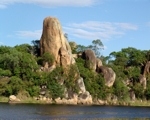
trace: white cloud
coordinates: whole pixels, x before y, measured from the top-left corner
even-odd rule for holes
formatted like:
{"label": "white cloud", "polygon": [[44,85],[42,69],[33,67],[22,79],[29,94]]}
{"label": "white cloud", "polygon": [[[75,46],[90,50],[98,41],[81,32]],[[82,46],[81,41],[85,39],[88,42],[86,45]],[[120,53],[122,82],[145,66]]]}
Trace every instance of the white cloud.
{"label": "white cloud", "polygon": [[16,35],[22,38],[29,38],[36,39],[40,39],[42,32],[42,30],[36,30],[34,31],[16,31]]}
{"label": "white cloud", "polygon": [[67,27],[63,27],[66,33],[67,33],[80,38],[83,38],[91,40],[96,39],[107,40],[112,37],[116,36],[118,37],[119,35],[119,37],[126,33],[127,30],[137,30],[138,28],[137,26],[132,24],[126,23],[115,23],[107,22],[91,21],[86,21],[88,22],[78,23],[73,23],[68,25]]}
{"label": "white cloud", "polygon": [[116,24],[116,26],[121,28],[125,30],[137,30],[139,28],[137,26],[129,23],[114,23],[115,26]]}
{"label": "white cloud", "polygon": [[[75,23],[69,24],[65,27],[63,27],[64,32],[75,37],[79,38],[88,39],[86,40],[101,39],[103,41],[111,39],[113,37],[120,37],[126,33],[126,31],[131,30],[136,30],[139,28],[136,25],[127,23],[116,23],[106,22],[90,21],[86,21],[88,22],[79,23]],[[36,39],[40,39],[40,38],[42,34],[42,30],[36,30],[34,31],[18,31],[17,30],[16,35],[22,38],[29,38]]]}
{"label": "white cloud", "polygon": [[51,7],[66,6],[90,6],[98,2],[98,0],[0,0],[0,8],[6,8],[8,5],[16,3],[32,4],[34,4],[46,7]]}

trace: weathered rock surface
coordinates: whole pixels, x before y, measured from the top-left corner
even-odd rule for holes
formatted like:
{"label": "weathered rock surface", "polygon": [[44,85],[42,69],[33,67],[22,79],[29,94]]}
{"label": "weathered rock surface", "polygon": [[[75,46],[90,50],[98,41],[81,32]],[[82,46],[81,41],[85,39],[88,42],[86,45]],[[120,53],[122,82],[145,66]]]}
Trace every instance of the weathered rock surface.
{"label": "weathered rock surface", "polygon": [[146,89],[147,81],[145,76],[143,75],[141,75],[139,79],[141,85],[142,85],[144,89]]}
{"label": "weathered rock surface", "polygon": [[101,60],[98,58],[96,58],[96,72],[97,70],[97,69],[103,65]]}
{"label": "weathered rock surface", "polygon": [[132,90],[130,90],[129,93],[130,93],[130,97],[131,101],[135,101],[136,97],[135,99],[135,92]]}
{"label": "weathered rock surface", "polygon": [[115,72],[112,70],[113,69],[105,66],[100,66],[102,67],[99,67],[97,71],[98,73],[102,73],[102,74],[104,77],[105,81],[105,85],[109,87],[113,86],[113,85],[115,81],[116,76]]}
{"label": "weathered rock surface", "polygon": [[98,99],[96,103],[94,104],[103,105],[107,105],[108,104],[107,100],[104,100]]}
{"label": "weathered rock surface", "polygon": [[21,101],[22,100],[18,99],[15,95],[10,95],[9,98],[9,103],[17,103]]}
{"label": "weathered rock surface", "polygon": [[95,53],[91,50],[86,50],[82,53],[82,57],[85,61],[86,60],[85,66],[94,70],[95,72],[96,68],[96,58]]}
{"label": "weathered rock surface", "polygon": [[77,84],[76,84],[79,88],[80,92],[79,90],[79,93],[84,93],[86,91],[84,83],[83,78],[79,78],[77,81]]}
{"label": "weathered rock surface", "polygon": [[89,105],[93,104],[93,102],[92,97],[88,91],[84,91],[86,92],[80,94],[78,98],[78,104],[88,104],[86,105],[90,104]]}
{"label": "weathered rock surface", "polygon": [[89,105],[93,104],[92,97],[88,91],[84,91],[86,92],[82,93],[78,96],[77,94],[73,94],[73,97],[69,99],[65,98],[61,99],[60,97],[55,99],[56,104],[73,104],[71,105],[84,104]]}
{"label": "weathered rock surface", "polygon": [[[70,46],[68,42],[64,36],[64,34],[63,34],[61,25],[57,18],[48,17],[44,19],[43,26],[43,30],[42,35],[40,41],[40,54],[42,55],[46,52],[48,52],[54,56],[55,58],[54,65],[62,65],[64,68],[67,64],[68,65],[75,63],[75,61],[73,57],[72,58],[72,54]],[[48,67],[50,67],[49,65]]]}
{"label": "weathered rock surface", "polygon": [[150,61],[148,61],[145,66],[143,74],[144,76],[148,73],[150,73]]}

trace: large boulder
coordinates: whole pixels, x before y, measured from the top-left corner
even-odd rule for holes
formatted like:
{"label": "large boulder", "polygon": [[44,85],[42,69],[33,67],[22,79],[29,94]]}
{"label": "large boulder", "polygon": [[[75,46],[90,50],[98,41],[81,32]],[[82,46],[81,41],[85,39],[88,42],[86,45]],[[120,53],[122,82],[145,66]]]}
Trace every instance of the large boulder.
{"label": "large boulder", "polygon": [[15,95],[10,95],[9,98],[9,103],[16,103],[20,102],[20,98],[19,100]]}
{"label": "large boulder", "polygon": [[112,70],[113,69],[105,66],[100,66],[102,67],[99,67],[97,71],[98,73],[102,73],[102,74],[104,77],[105,81],[105,85],[109,87],[113,86],[113,85],[115,81],[116,76],[115,72]]}
{"label": "large boulder", "polygon": [[84,91],[86,92],[80,94],[78,97],[78,104],[88,104],[89,105],[93,104],[93,102],[92,97],[88,91]]}
{"label": "large boulder", "polygon": [[43,26],[43,30],[42,35],[40,41],[40,53],[41,57],[45,52],[47,52],[51,54],[55,57],[54,64],[55,65],[62,65],[64,67],[71,64],[75,63],[75,61],[73,57],[72,58],[72,54],[70,46],[63,33],[61,25],[58,19],[56,18],[50,17],[48,17],[44,19]]}
{"label": "large boulder", "polygon": [[85,66],[95,71],[96,69],[96,58],[95,53],[91,50],[86,50],[82,53],[82,57],[86,62],[85,61]]}

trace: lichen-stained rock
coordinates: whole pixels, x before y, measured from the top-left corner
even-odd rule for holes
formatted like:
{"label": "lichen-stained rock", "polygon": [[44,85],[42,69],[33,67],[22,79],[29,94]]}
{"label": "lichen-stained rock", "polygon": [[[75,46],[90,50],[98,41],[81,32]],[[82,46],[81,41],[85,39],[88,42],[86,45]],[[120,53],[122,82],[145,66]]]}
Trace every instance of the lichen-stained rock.
{"label": "lichen-stained rock", "polygon": [[69,65],[75,63],[75,61],[73,57],[72,58],[72,54],[70,46],[68,42],[64,36],[64,33],[63,33],[61,25],[58,19],[56,18],[51,17],[47,17],[44,19],[43,26],[43,30],[42,35],[40,41],[40,52],[41,56],[46,52],[48,52],[54,56],[55,58],[54,66],[55,65],[60,65],[64,66]]}
{"label": "lichen-stained rock", "polygon": [[113,86],[113,85],[115,81],[116,75],[114,71],[112,70],[113,69],[105,66],[100,66],[102,67],[98,67],[100,68],[96,71],[99,73],[103,73],[102,74],[104,77],[105,81],[105,85],[109,87]]}
{"label": "lichen-stained rock", "polygon": [[95,71],[96,69],[96,58],[95,53],[91,50],[85,50],[82,54],[82,58],[86,61],[85,64],[86,67],[90,68]]}

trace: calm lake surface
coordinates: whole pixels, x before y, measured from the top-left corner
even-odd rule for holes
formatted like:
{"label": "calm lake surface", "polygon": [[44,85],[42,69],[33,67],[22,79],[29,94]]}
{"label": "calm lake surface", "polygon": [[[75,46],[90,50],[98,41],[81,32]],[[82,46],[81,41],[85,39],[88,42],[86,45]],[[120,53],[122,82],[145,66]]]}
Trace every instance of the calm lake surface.
{"label": "calm lake surface", "polygon": [[83,106],[77,105],[79,106],[67,105],[54,105],[28,104],[16,104],[0,103],[0,120],[60,120],[83,120],[81,119],[86,120],[109,119],[137,119],[135,118],[144,119],[150,119],[150,107],[135,107],[115,106]]}

